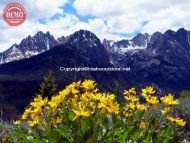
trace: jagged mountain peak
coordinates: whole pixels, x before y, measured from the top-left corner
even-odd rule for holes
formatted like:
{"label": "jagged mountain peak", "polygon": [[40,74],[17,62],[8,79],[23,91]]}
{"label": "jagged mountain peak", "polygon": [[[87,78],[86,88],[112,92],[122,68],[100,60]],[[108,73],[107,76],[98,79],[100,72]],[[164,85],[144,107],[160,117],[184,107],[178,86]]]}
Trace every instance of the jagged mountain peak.
{"label": "jagged mountain peak", "polygon": [[[137,76],[141,81],[145,81],[145,80],[163,87],[172,88],[176,90],[179,89],[189,88],[190,86],[189,79],[190,81],[190,63],[190,32],[182,28],[176,31],[168,30],[164,33],[156,32],[150,36],[150,40],[147,44],[147,48],[137,51],[134,47],[132,51],[126,50],[124,55],[117,54],[122,52],[114,51],[114,53],[110,53],[112,58],[113,63],[117,66],[130,66],[133,71],[133,77]],[[126,76],[127,79],[132,78],[127,76]],[[136,38],[139,40],[141,38]]]}
{"label": "jagged mountain peak", "polygon": [[77,31],[72,35],[75,36],[79,36],[83,37],[84,36],[93,37],[97,37],[95,34],[90,31],[81,29]]}
{"label": "jagged mountain peak", "polygon": [[101,43],[101,42],[99,38],[93,33],[89,31],[85,30],[81,30],[77,31],[73,34],[66,38],[67,39],[66,42],[72,45],[74,45],[74,47],[81,48],[82,48],[81,46],[82,44],[85,51],[86,49],[87,48],[97,47],[102,44]]}
{"label": "jagged mountain peak", "polygon": [[134,38],[133,36],[132,40],[140,38],[147,39],[148,39],[150,35],[147,33],[141,34],[143,33],[138,33]]}
{"label": "jagged mountain peak", "polygon": [[184,28],[179,28],[177,31],[177,33],[182,33],[189,32]]}
{"label": "jagged mountain peak", "polygon": [[62,44],[65,43],[66,39],[66,37],[64,36],[62,36],[57,39],[58,44]]}
{"label": "jagged mountain peak", "polygon": [[152,34],[151,37],[151,38],[154,37],[162,37],[164,35],[160,32],[156,32]]}
{"label": "jagged mountain peak", "polygon": [[[184,29],[180,29],[176,32],[169,30],[164,33],[156,32],[151,35],[147,34],[138,34],[133,38],[129,40],[125,40],[116,41],[104,39],[102,44],[96,35],[89,31],[85,30],[80,30],[69,36],[65,37],[58,38],[59,41],[64,41],[64,43],[58,44],[57,48],[53,49],[46,53],[37,56],[31,59],[41,59],[41,55],[45,59],[54,54],[55,60],[59,54],[58,64],[61,61],[65,62],[68,66],[73,60],[75,61],[74,65],[91,66],[99,66],[109,65],[109,62],[116,67],[131,67],[132,71],[131,73],[127,73],[122,77],[133,80],[135,76],[137,81],[145,81],[153,83],[163,86],[171,85],[169,87],[175,87],[175,85],[181,86],[182,85],[190,86],[189,82],[190,78],[190,73],[189,75],[190,68],[189,64],[190,60],[190,36],[188,31]],[[46,49],[47,51],[46,38],[51,41],[51,34],[39,32],[35,35],[24,39],[22,44],[14,44],[10,49],[5,52],[0,54],[2,60],[2,58],[8,61],[14,60],[16,59],[11,59],[11,57],[19,59],[26,58],[26,54],[35,51],[34,45],[38,45],[37,49],[43,47],[42,45],[46,45]],[[42,60],[45,64],[48,60]],[[42,36],[42,38],[33,38],[35,37]],[[81,61],[78,57],[82,57]],[[35,60],[34,64],[39,60]],[[23,63],[21,62],[16,62],[14,63]],[[68,61],[64,61],[65,58]],[[28,48],[26,51],[26,47]]]}
{"label": "jagged mountain peak", "polygon": [[91,40],[100,41],[98,37],[93,33],[87,30],[81,30],[77,31],[73,34],[70,36],[70,40],[75,40],[86,41],[90,40],[91,42]]}
{"label": "jagged mountain peak", "polygon": [[45,36],[50,37],[52,37],[52,36],[49,31],[48,31],[44,33],[41,31],[38,32],[32,37],[37,38],[43,37],[42,38]]}
{"label": "jagged mountain peak", "polygon": [[128,52],[132,53],[133,54],[137,52],[146,48],[147,48],[148,43],[150,40],[151,35],[147,34],[148,33],[142,34],[140,33],[135,36],[135,37],[130,40],[123,39],[123,40],[116,41],[116,42],[108,40],[103,41],[103,43],[108,52],[111,53],[124,54]]}
{"label": "jagged mountain peak", "polygon": [[39,31],[33,36],[30,35],[25,38],[18,44],[13,44],[9,49],[5,51],[0,54],[0,59],[1,59],[0,63],[5,63],[26,58],[28,58],[30,57],[46,51],[53,47],[57,42],[52,35],[48,32],[44,33],[41,31]]}
{"label": "jagged mountain peak", "polygon": [[185,28],[180,28],[180,29],[176,31],[168,30],[164,33],[156,32],[151,35],[144,33],[145,34],[140,33],[133,37],[132,39],[128,40],[124,39],[119,41],[116,41],[104,39],[102,44],[99,38],[93,33],[91,31],[85,30],[80,29],[82,30],[77,31],[71,35],[66,37],[62,36],[56,40],[55,39],[50,33],[49,31],[45,32],[45,33],[41,31],[37,32],[36,34],[32,36],[30,35],[22,40],[19,44],[15,44],[10,47],[9,49],[4,52],[0,54],[1,63],[4,63],[25,58],[28,58],[34,55],[44,52],[48,50],[56,45],[58,45],[66,43],[73,45],[72,47],[83,48],[84,51],[90,48],[96,47],[97,48],[101,46],[103,44],[106,50],[111,53],[116,53],[123,54],[128,53],[128,52],[133,54],[147,48],[156,49],[160,49],[164,43],[165,47],[172,45],[174,47],[179,47],[183,47],[187,48],[190,47],[190,32],[184,29]]}
{"label": "jagged mountain peak", "polygon": [[180,28],[176,31],[174,31],[170,29],[165,32],[164,34],[165,36],[178,35],[183,35],[189,33],[189,31],[184,28]]}
{"label": "jagged mountain peak", "polygon": [[139,33],[139,34],[136,35],[131,41],[132,41],[134,45],[141,47],[147,47],[147,43],[148,43],[150,39],[150,35],[146,33],[144,34]]}
{"label": "jagged mountain peak", "polygon": [[51,35],[49,31],[45,32],[45,33],[41,31],[37,32],[36,34],[32,36],[30,35],[23,39],[19,44],[15,44],[5,51],[1,53],[0,52],[0,56],[1,62],[0,60],[1,65],[3,63],[11,62],[13,61],[31,57],[32,56],[39,54],[48,50],[56,45],[65,44],[63,43],[68,43],[72,44],[79,43],[75,45],[77,46],[75,47],[82,45],[86,47],[96,47],[101,44],[101,43],[97,36],[93,33],[89,31],[85,30],[80,30],[78,31],[77,31],[73,34],[69,36],[65,37],[63,36],[59,38],[56,40],[53,35]]}
{"label": "jagged mountain peak", "polygon": [[56,41],[54,37],[48,32],[44,33],[41,31],[38,32],[32,37],[29,35],[27,38],[23,39],[19,45],[20,45],[21,50],[25,51],[26,50],[34,50],[38,52],[43,52],[48,50],[55,45]]}
{"label": "jagged mountain peak", "polygon": [[170,35],[174,35],[175,33],[175,31],[168,29],[170,30],[168,30],[163,34],[166,36]]}

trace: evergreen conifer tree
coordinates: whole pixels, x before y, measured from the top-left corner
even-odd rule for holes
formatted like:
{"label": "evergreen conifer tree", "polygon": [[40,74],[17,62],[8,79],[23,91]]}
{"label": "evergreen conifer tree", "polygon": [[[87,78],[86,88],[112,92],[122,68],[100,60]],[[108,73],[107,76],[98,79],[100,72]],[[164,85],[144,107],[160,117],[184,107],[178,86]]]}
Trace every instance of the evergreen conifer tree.
{"label": "evergreen conifer tree", "polygon": [[56,80],[51,71],[50,71],[43,77],[43,81],[40,85],[40,88],[38,94],[39,94],[43,97],[46,98],[44,97],[48,97],[49,100],[51,97],[52,96],[56,93],[57,86],[56,85]]}

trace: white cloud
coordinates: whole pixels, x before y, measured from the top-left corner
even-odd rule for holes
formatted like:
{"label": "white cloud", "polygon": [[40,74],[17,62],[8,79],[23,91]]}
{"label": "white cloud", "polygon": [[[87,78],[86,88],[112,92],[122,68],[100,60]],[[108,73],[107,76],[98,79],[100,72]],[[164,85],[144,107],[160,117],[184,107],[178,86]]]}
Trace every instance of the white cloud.
{"label": "white cloud", "polygon": [[[154,16],[153,16],[149,19],[149,23],[148,23],[143,27],[141,31],[143,32],[147,32],[151,34],[156,31],[164,32],[169,29],[176,30],[180,28],[180,27],[184,27],[188,29],[190,24],[189,17],[190,17],[190,13],[187,13],[185,6],[186,8],[186,6],[182,4],[183,5],[174,5],[171,7],[169,7],[160,11],[159,13],[155,13]],[[187,3],[190,7],[190,2],[188,3]]]}
{"label": "white cloud", "polygon": [[[1,30],[0,37],[0,51],[2,51],[8,48],[14,43],[19,43],[21,40],[29,35],[34,35],[38,30],[48,31],[50,28],[53,32],[53,29],[54,23],[57,27],[58,25],[56,19],[53,24],[53,25],[49,25],[49,27],[46,25],[41,24],[37,21],[40,19],[44,19],[48,20],[49,19],[57,14],[63,14],[63,9],[60,7],[65,5],[68,1],[69,0],[58,0],[54,1],[50,0],[28,0],[24,1],[22,0],[18,0],[15,2],[21,3],[25,8],[27,12],[27,18],[25,22],[21,25],[16,27],[12,27],[6,24],[2,18],[2,16],[0,18],[0,32]],[[59,22],[60,25],[60,22],[66,23],[66,25],[70,24],[71,21],[75,21],[73,17],[71,16],[66,15],[65,18],[61,18]],[[7,1],[2,1],[0,4],[1,14],[0,12],[1,16],[4,9],[6,5],[13,2],[12,0],[5,0]]]}
{"label": "white cloud", "polygon": [[73,4],[74,8],[77,10],[78,14],[83,15],[83,16],[88,15],[100,17],[106,17],[111,15],[111,16],[115,15],[119,15],[123,14],[123,12],[126,8],[130,8],[132,3],[134,2],[130,1],[127,3],[126,4],[126,0],[111,0],[113,1],[107,0],[95,0],[97,1],[91,0],[75,0]]}
{"label": "white cloud", "polygon": [[[164,32],[168,29],[172,29],[175,30],[181,27],[187,27],[186,25],[190,24],[189,20],[190,14],[189,12],[190,2],[189,0],[162,0],[158,1],[146,0],[111,0],[113,1],[107,0],[95,0],[97,1],[91,0],[76,0],[73,4],[77,11],[78,15],[89,16],[94,16],[108,22],[109,32],[129,33],[133,33],[137,31],[144,32],[152,33],[156,31]],[[145,21],[148,23],[144,25]]]}
{"label": "white cloud", "polygon": [[93,20],[89,20],[88,22],[90,27],[92,31],[98,31],[102,33],[103,33],[107,32],[108,28],[105,23],[102,19],[97,19],[99,18]]}
{"label": "white cloud", "polygon": [[[50,0],[24,0],[26,1],[20,0],[15,1],[23,5],[25,8],[27,12],[27,18],[31,20],[37,20],[43,18],[50,18],[54,16],[56,14],[63,14],[63,9],[60,7],[63,6],[70,0],[54,0],[56,1]],[[14,2],[14,1],[11,0],[1,1],[0,8],[3,9],[4,9],[7,4]]]}
{"label": "white cloud", "polygon": [[78,23],[78,19],[76,16],[72,15],[65,15],[65,16],[59,19],[56,19],[51,21],[47,21],[47,24],[43,24],[38,22],[27,20],[21,25],[16,27],[12,27],[8,25],[1,19],[0,20],[3,26],[0,27],[1,34],[0,32],[0,34],[2,38],[0,38],[0,51],[2,51],[8,48],[14,43],[20,43],[21,40],[29,35],[33,35],[39,31],[43,31],[44,32],[49,31],[56,37],[60,37],[66,34],[69,34],[66,29],[69,27],[74,25]]}
{"label": "white cloud", "polygon": [[[156,31],[164,32],[168,29],[176,30],[181,27],[190,28],[190,23],[189,19],[190,15],[189,10],[190,4],[190,0],[162,0],[158,1],[146,0],[98,0],[76,0],[73,2],[73,6],[76,10],[79,16],[91,16],[95,18],[91,18],[85,21],[81,21],[79,17],[73,14],[65,13],[62,7],[66,4],[72,2],[69,0],[24,0],[17,0],[17,2],[22,3],[25,7],[27,11],[27,18],[25,22],[21,25],[17,27],[11,27],[6,24],[1,17],[0,20],[0,38],[0,51],[4,50],[8,48],[14,43],[19,43],[21,40],[29,35],[33,35],[40,30],[44,32],[49,31],[57,38],[64,35],[65,36],[69,35],[78,30],[83,29],[89,30],[93,32],[102,39],[104,38],[118,40],[125,39],[120,34],[126,34],[132,35],[138,32],[146,33],[146,32],[151,34]],[[4,9],[5,5],[13,1],[11,0],[7,0],[0,3],[0,9]],[[63,16],[58,19],[50,19],[58,14]],[[43,19],[47,23],[39,23],[39,19]],[[0,13],[2,14],[2,10]]]}

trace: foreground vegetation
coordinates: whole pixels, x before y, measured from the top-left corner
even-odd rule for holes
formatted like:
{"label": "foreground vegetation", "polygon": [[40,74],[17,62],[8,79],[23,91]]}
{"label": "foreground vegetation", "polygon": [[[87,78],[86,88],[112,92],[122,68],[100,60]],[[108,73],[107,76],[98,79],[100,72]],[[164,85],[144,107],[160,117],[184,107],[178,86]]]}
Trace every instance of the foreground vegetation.
{"label": "foreground vegetation", "polygon": [[[124,95],[125,102],[119,104],[114,94],[100,92],[93,80],[86,80],[84,81],[74,82],[56,95],[55,95],[50,98],[40,96],[42,95],[37,95],[25,110],[22,116],[16,121],[13,123],[15,124],[1,135],[1,142],[7,142],[24,143],[99,143],[157,143],[176,143],[184,141],[185,137],[183,130],[186,126],[186,122],[184,119],[177,117],[174,111],[174,107],[180,103],[178,99],[174,99],[174,96],[170,93],[159,98],[158,97],[155,90],[150,86],[143,89],[138,94],[135,88],[132,88],[124,91],[123,95]],[[3,126],[3,122],[1,126]]]}

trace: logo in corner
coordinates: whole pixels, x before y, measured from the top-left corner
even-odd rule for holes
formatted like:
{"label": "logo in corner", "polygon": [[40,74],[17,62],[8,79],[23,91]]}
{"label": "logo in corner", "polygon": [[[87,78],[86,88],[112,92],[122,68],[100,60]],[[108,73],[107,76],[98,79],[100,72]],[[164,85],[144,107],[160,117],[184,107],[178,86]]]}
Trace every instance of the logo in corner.
{"label": "logo in corner", "polygon": [[25,21],[26,17],[26,11],[24,7],[24,6],[19,3],[11,3],[7,5],[3,11],[3,18],[8,25],[12,26],[16,26],[20,25]]}

